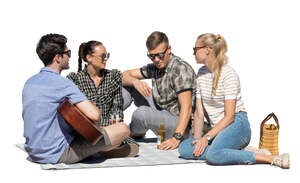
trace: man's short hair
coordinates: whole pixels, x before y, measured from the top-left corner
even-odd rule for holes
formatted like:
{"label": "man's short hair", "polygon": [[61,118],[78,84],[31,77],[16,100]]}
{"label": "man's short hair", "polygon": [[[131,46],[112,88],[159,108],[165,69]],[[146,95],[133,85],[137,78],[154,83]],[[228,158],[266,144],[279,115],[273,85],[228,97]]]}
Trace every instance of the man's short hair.
{"label": "man's short hair", "polygon": [[148,50],[152,50],[156,48],[159,45],[164,42],[168,47],[169,43],[168,38],[165,33],[157,31],[156,31],[152,33],[151,33],[149,37],[147,38],[146,45]]}
{"label": "man's short hair", "polygon": [[65,36],[57,34],[48,34],[43,36],[42,36],[39,41],[36,48],[36,51],[40,59],[41,59],[45,66],[52,64],[54,58],[56,54],[58,54],[64,52],[66,47],[67,39]]}

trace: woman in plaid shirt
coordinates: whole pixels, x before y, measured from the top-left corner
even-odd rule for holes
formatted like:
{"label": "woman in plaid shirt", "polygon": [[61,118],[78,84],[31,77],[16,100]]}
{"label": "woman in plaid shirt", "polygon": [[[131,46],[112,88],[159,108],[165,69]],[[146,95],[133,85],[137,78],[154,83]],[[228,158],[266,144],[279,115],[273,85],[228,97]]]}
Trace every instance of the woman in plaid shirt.
{"label": "woman in plaid shirt", "polygon": [[[100,121],[96,125],[100,127],[108,126],[115,122],[121,122],[123,118],[123,110],[122,87],[122,76],[121,72],[115,69],[111,70],[105,69],[107,61],[110,55],[106,50],[104,46],[101,42],[97,41],[89,41],[80,45],[78,55],[79,55],[78,64],[78,72],[76,73],[73,72],[68,75],[67,78],[73,81],[78,87],[86,96],[89,100],[97,106],[101,112]],[[104,156],[113,157],[123,157],[125,156],[130,157],[135,156],[138,152],[138,145],[133,139],[129,138],[118,148],[103,154]],[[87,63],[82,70],[82,61]]]}

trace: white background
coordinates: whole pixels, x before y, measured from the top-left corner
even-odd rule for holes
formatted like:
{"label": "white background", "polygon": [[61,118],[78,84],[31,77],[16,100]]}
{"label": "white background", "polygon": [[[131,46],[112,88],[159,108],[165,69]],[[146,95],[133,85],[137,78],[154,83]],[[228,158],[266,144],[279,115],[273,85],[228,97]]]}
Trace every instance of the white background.
{"label": "white background", "polygon": [[[65,181],[80,182],[104,182],[108,181],[131,182],[215,182],[219,181],[242,182],[281,182],[285,181],[294,182],[299,181],[299,103],[299,47],[300,39],[299,18],[299,3],[295,1],[188,1],[135,1],[131,0],[117,1],[59,1],[55,0],[47,1],[18,1],[10,0],[9,2],[1,1],[0,6],[1,32],[0,36],[1,70],[1,136],[0,177],[1,181],[50,182],[61,182]],[[194,67],[196,72],[201,65],[196,65],[192,50],[197,36],[203,33],[211,32],[220,34],[225,37],[228,44],[229,63],[238,72],[241,82],[243,99],[245,103],[252,129],[252,136],[251,145],[258,146],[259,126],[264,117],[271,112],[277,114],[280,123],[279,146],[281,153],[289,152],[291,157],[291,170],[284,170],[266,165],[240,166],[210,166],[203,164],[168,165],[160,166],[72,170],[56,171],[44,171],[40,169],[39,165],[31,163],[25,159],[27,155],[15,147],[16,143],[24,142],[22,112],[21,94],[24,83],[32,75],[38,72],[43,65],[35,53],[36,44],[41,36],[48,33],[58,33],[68,36],[68,45],[73,54],[70,60],[71,69],[63,72],[64,76],[71,71],[77,71],[77,52],[80,43],[92,39],[102,41],[111,55],[107,68],[116,68],[123,71],[127,69],[136,68],[151,62],[146,56],[146,49],[145,42],[148,35],[155,30],[163,31],[168,35],[173,52],[187,61]],[[130,113],[135,109],[133,107],[126,112],[126,121],[130,121]]]}

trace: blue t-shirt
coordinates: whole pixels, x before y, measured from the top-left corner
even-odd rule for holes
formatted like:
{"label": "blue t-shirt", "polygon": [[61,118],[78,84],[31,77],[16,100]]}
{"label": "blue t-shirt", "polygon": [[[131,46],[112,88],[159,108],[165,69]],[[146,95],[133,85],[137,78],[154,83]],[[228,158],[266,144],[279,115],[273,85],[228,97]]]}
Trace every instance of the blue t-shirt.
{"label": "blue t-shirt", "polygon": [[55,70],[45,67],[37,74],[28,79],[24,86],[22,96],[23,111],[22,114],[24,122],[24,136],[26,139],[25,148],[33,162],[42,163],[57,163],[62,154],[66,148],[72,141],[74,137],[74,129],[69,125],[66,122],[57,110],[58,106],[62,103],[64,99],[69,98],[73,104],[86,100],[85,95],[81,93],[77,86],[67,79],[59,75]]}

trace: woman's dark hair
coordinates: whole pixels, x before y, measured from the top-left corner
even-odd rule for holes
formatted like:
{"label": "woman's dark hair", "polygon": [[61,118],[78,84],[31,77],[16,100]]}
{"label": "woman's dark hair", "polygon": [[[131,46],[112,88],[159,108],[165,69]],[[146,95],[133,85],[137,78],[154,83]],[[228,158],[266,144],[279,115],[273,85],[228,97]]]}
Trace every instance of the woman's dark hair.
{"label": "woman's dark hair", "polygon": [[162,43],[164,43],[168,46],[169,45],[169,41],[168,38],[165,33],[157,31],[156,31],[152,33],[148,36],[146,43],[146,46],[148,50],[153,50],[159,45]]}
{"label": "woman's dark hair", "polygon": [[44,64],[46,66],[52,64],[55,55],[65,51],[67,40],[67,39],[65,36],[57,34],[49,34],[42,36],[39,41],[36,48],[36,52]]}
{"label": "woman's dark hair", "polygon": [[94,51],[95,46],[104,45],[101,42],[92,40],[81,44],[79,47],[78,56],[79,56],[78,61],[78,72],[82,70],[82,60],[86,62],[87,62],[86,56],[89,54],[92,54]]}

